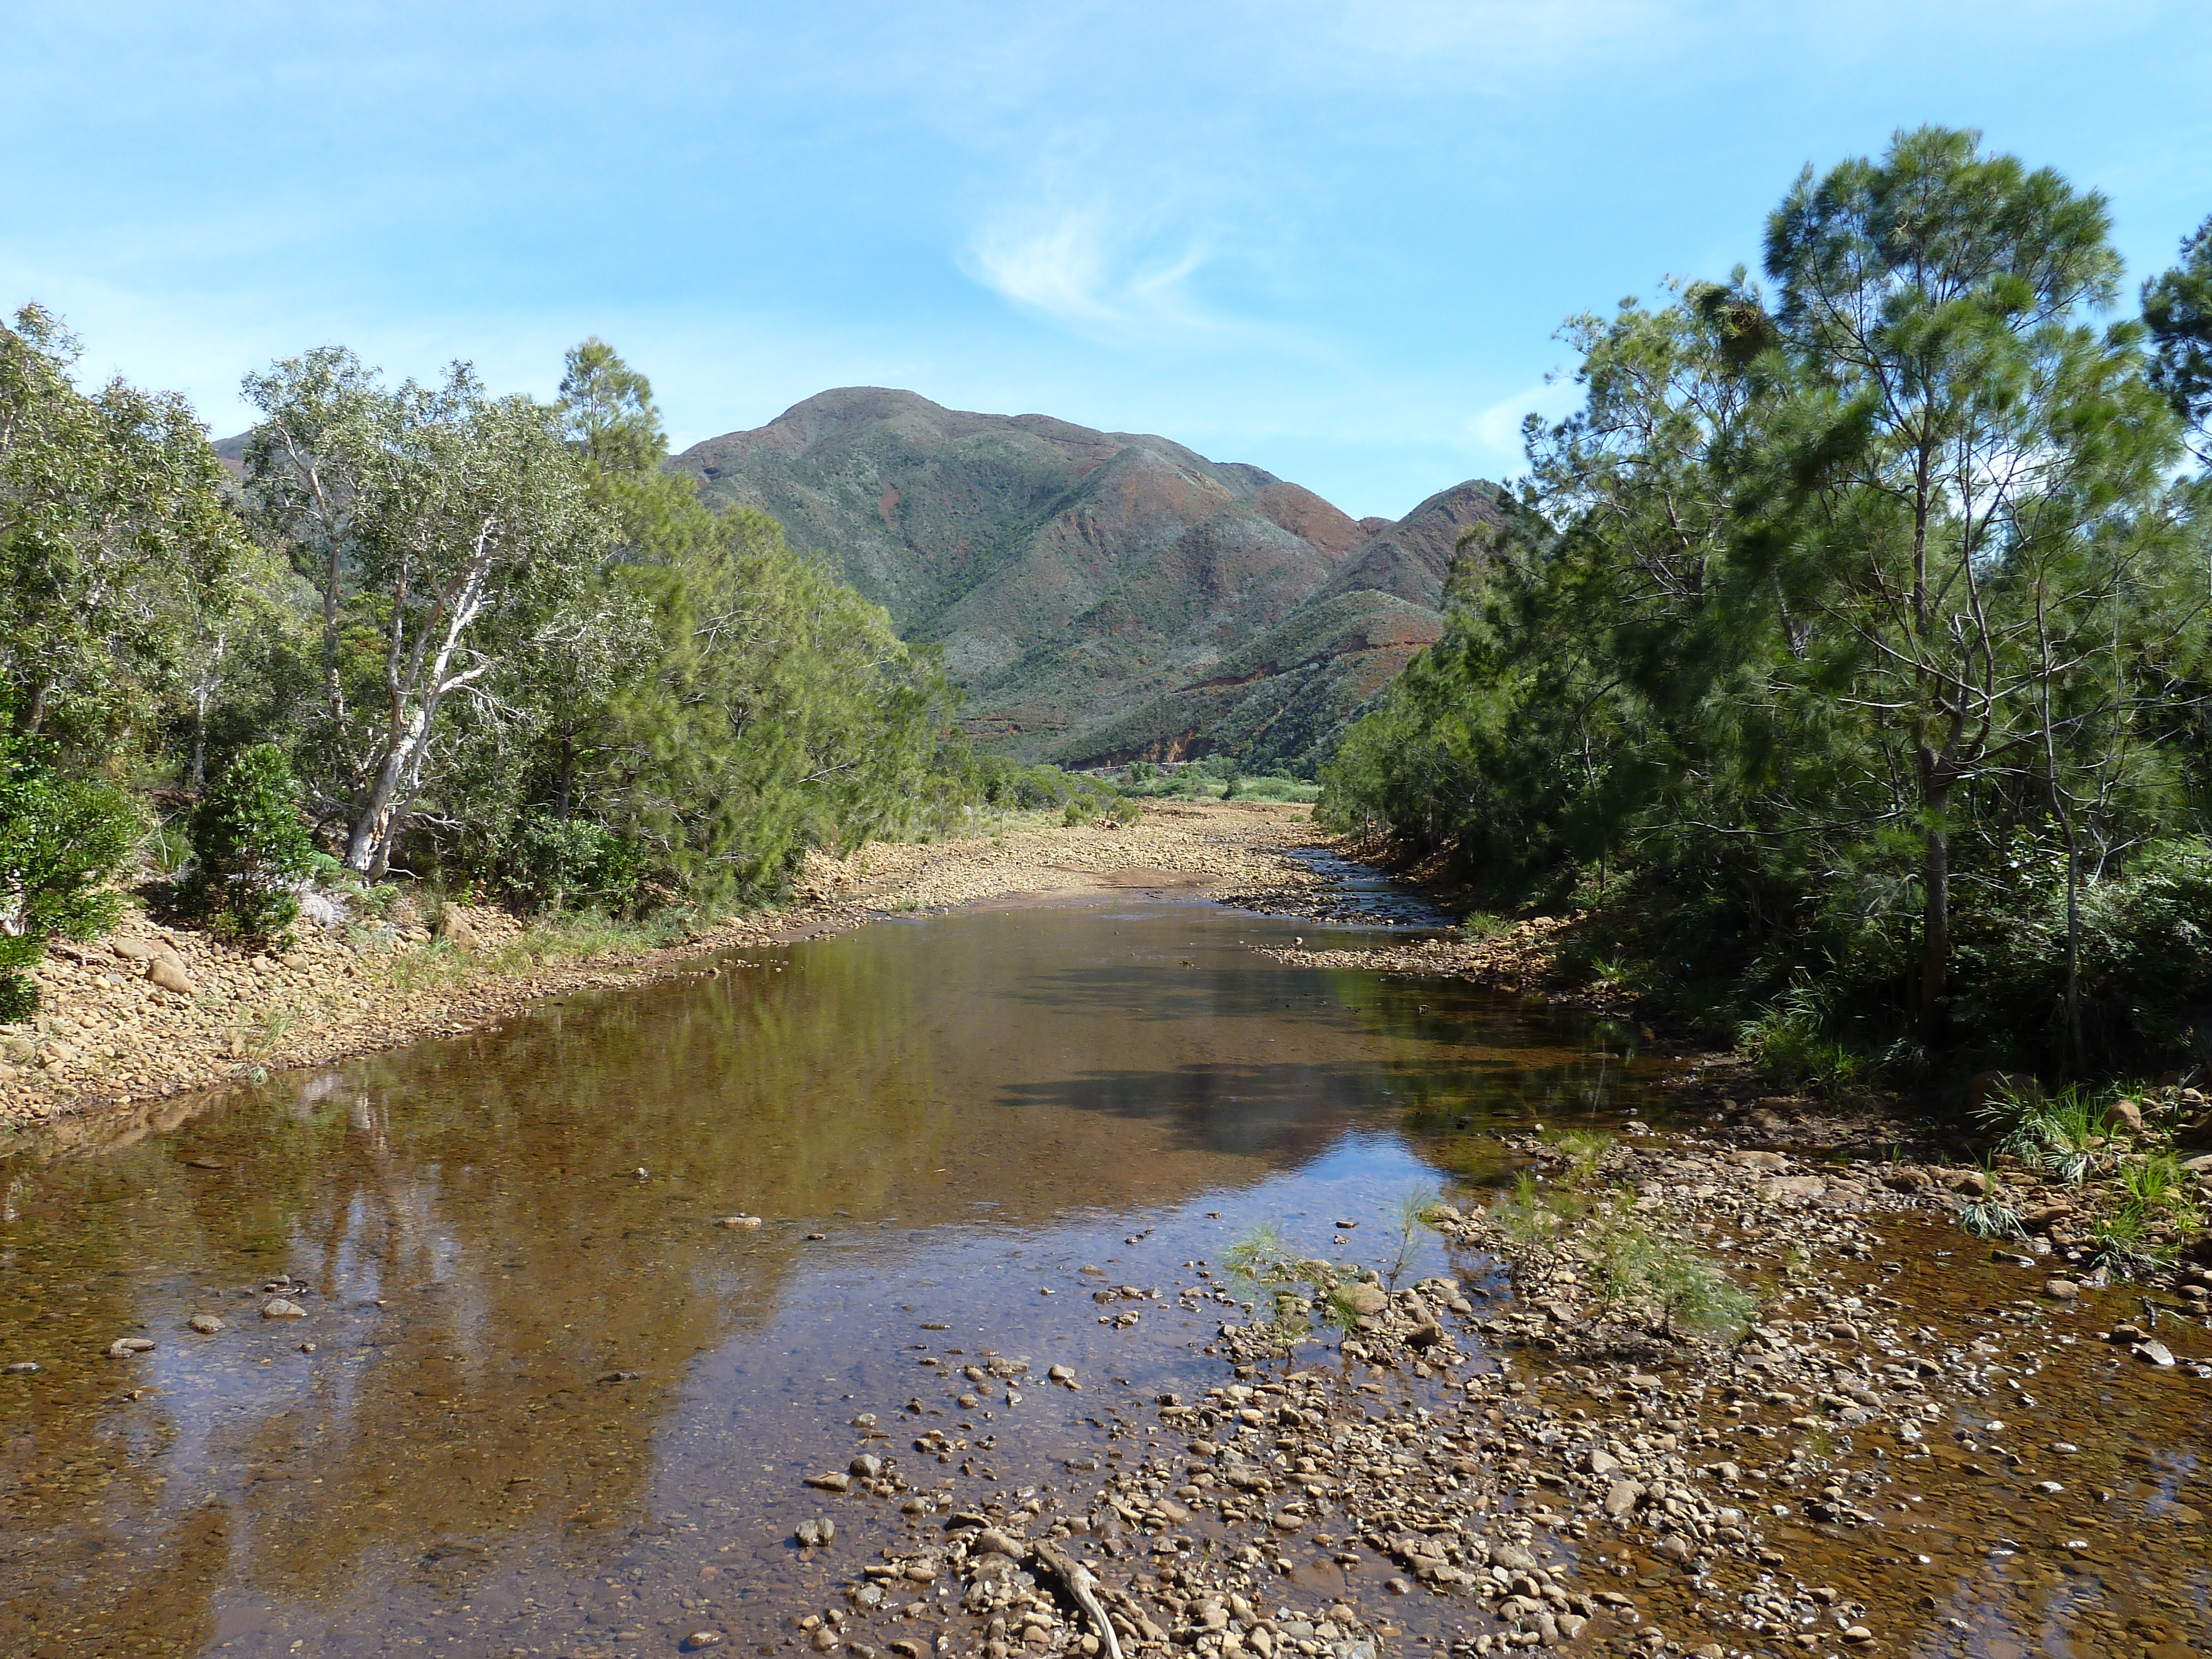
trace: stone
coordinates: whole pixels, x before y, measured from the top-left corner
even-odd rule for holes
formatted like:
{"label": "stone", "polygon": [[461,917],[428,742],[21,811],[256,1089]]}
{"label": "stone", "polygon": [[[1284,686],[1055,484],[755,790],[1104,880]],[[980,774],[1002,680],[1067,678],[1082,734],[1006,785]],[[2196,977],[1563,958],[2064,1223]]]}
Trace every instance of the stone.
{"label": "stone", "polygon": [[129,1337],[117,1340],[110,1345],[106,1352],[111,1358],[127,1358],[155,1350],[155,1341],[144,1338]]}
{"label": "stone", "polygon": [[145,972],[146,978],[159,988],[176,994],[191,996],[195,990],[194,982],[174,958],[164,957],[155,958],[148,963]]}
{"label": "stone", "polygon": [[1760,1198],[1769,1202],[1790,1202],[1810,1200],[1822,1196],[1827,1191],[1827,1183],[1816,1176],[1776,1176],[1760,1183],[1759,1191]]}
{"label": "stone", "polygon": [[1047,1374],[1048,1380],[1058,1382],[1069,1383],[1076,1380],[1076,1372],[1068,1366],[1056,1364],[1049,1367]]}
{"label": "stone", "polygon": [[218,1316],[209,1313],[203,1312],[194,1314],[187,1322],[189,1328],[195,1332],[204,1334],[215,1334],[226,1328],[226,1322]]}
{"label": "stone", "polygon": [[2154,1338],[2136,1345],[2131,1351],[2136,1358],[2148,1364],[2162,1368],[2172,1367],[2176,1363],[2175,1357],[2163,1343]]}
{"label": "stone", "polygon": [[800,1522],[795,1530],[795,1540],[801,1547],[818,1547],[834,1541],[836,1532],[835,1522],[824,1516]]}
{"label": "stone", "polygon": [[481,939],[460,908],[450,904],[442,908],[434,930],[434,936],[463,951],[473,954],[481,949]]}
{"label": "stone", "polygon": [[1018,1561],[1026,1553],[1026,1545],[998,1529],[987,1528],[975,1534],[969,1545],[969,1555],[995,1554]]}
{"label": "stone", "polygon": [[851,1487],[851,1476],[844,1472],[834,1472],[828,1474],[806,1477],[803,1484],[817,1489],[840,1493],[847,1492]]}
{"label": "stone", "polygon": [[754,1229],[763,1225],[763,1218],[757,1216],[744,1214],[735,1214],[720,1218],[717,1225],[727,1229]]}
{"label": "stone", "polygon": [[1389,1298],[1381,1285],[1366,1281],[1357,1281],[1340,1287],[1336,1294],[1346,1309],[1359,1317],[1369,1317],[1380,1314],[1387,1308]]}
{"label": "stone", "polygon": [[275,1297],[264,1304],[259,1311],[262,1318],[269,1320],[282,1320],[304,1317],[306,1310],[296,1304],[281,1297]]}
{"label": "stone", "polygon": [[1978,1170],[1966,1170],[1954,1175],[1949,1179],[1948,1185],[1951,1191],[1962,1196],[1972,1198],[1987,1197],[1990,1190],[1990,1183],[1986,1175]]}
{"label": "stone", "polygon": [[697,1631],[691,1633],[685,1638],[686,1648],[696,1650],[718,1645],[723,1642],[724,1638],[720,1632],[710,1631]]}
{"label": "stone", "polygon": [[15,1376],[27,1376],[36,1374],[42,1369],[37,1362],[27,1361],[18,1361],[9,1364],[5,1368],[6,1374]]}
{"label": "stone", "polygon": [[2054,1300],[2069,1301],[2077,1299],[2080,1294],[2080,1286],[2074,1281],[2062,1278],[2051,1278],[2045,1285],[2045,1293]]}
{"label": "stone", "polygon": [[2141,1109],[2134,1101],[2123,1099],[2115,1103],[2108,1110],[2109,1120],[2123,1127],[2131,1135],[2140,1135],[2143,1133],[2144,1124]]}
{"label": "stone", "polygon": [[1594,1449],[1588,1454],[1586,1463],[1587,1471],[1594,1475],[1602,1476],[1613,1474],[1623,1467],[1619,1459],[1601,1449]]}
{"label": "stone", "polygon": [[110,942],[111,951],[118,959],[143,965],[153,960],[161,951],[161,948],[145,940],[129,938],[116,938]]}
{"label": "stone", "polygon": [[849,1472],[854,1475],[866,1479],[875,1479],[881,1474],[883,1468],[882,1461],[872,1455],[863,1453],[852,1459],[848,1466]]}
{"label": "stone", "polygon": [[1635,1480],[1624,1479],[1614,1481],[1607,1492],[1602,1505],[1604,1512],[1610,1517],[1619,1518],[1632,1511],[1644,1496],[1644,1488]]}

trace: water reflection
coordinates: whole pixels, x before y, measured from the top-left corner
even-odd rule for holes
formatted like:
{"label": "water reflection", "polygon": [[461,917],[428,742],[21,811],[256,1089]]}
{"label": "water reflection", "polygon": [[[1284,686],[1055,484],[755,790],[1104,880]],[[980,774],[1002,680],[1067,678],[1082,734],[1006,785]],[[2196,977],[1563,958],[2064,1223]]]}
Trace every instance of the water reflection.
{"label": "water reflection", "polygon": [[[346,1066],[237,1097],[103,1157],[18,1158],[9,1181],[0,1355],[45,1368],[7,1381],[0,1650],[63,1654],[115,1643],[145,1650],[380,1651],[491,1629],[599,1631],[612,1540],[657,1526],[748,1562],[743,1601],[811,1594],[781,1545],[804,1462],[852,1413],[842,1396],[907,1385],[899,1352],[918,1298],[1008,1350],[1099,1340],[1035,1291],[1083,1251],[1126,1263],[1129,1217],[1181,1213],[1218,1235],[1251,1204],[1296,1209],[1412,1180],[1415,1160],[1386,1124],[1407,1101],[1445,1091],[1466,1106],[1575,1064],[1576,1040],[1469,1004],[1447,1022],[1402,1013],[1402,997],[1358,976],[1285,974],[1244,948],[1291,926],[1198,907],[1124,908],[1110,916],[1071,909],[984,913],[821,942],[720,976],[539,1008],[501,1030]],[[1190,1366],[1209,1332],[1194,1328],[1116,1342],[1121,1370]],[[1070,1424],[1032,1412],[1017,1433],[1042,1457]],[[280,1274],[304,1319],[260,1316]],[[660,1564],[656,1618],[687,1613]],[[135,1360],[104,1356],[126,1334],[159,1345]],[[735,1210],[769,1218],[757,1232],[711,1224]],[[186,1328],[194,1312],[226,1322],[212,1336]]]}
{"label": "water reflection", "polygon": [[[1116,906],[974,913],[821,941],[712,976],[541,1007],[502,1030],[323,1072],[181,1113],[97,1157],[21,1150],[0,1176],[0,1359],[44,1367],[0,1381],[0,1653],[665,1652],[695,1627],[771,1645],[907,1523],[889,1504],[839,1499],[842,1553],[802,1559],[788,1540],[823,1501],[800,1481],[851,1456],[861,1413],[951,1407],[918,1354],[963,1362],[988,1352],[1076,1365],[1091,1392],[1040,1389],[973,1423],[974,1471],[923,1469],[962,1491],[1069,1479],[1065,1460],[1152,1391],[1207,1385],[1218,1310],[1154,1304],[1132,1328],[1097,1323],[1084,1267],[1134,1286],[1182,1283],[1263,1218],[1301,1250],[1379,1258],[1398,1196],[1447,1176],[1480,1184],[1509,1178],[1497,1128],[1656,1109],[1638,1034],[1437,983],[1282,969],[1247,948],[1315,925],[1122,899]],[[1891,1629],[1952,1650],[1939,1605],[1989,1638],[2112,1603],[2103,1575],[1989,1564],[1986,1509],[1936,1506],[1932,1469],[1926,1551],[1950,1579]],[[2164,1535],[2196,1537],[2197,1454],[2153,1443],[2139,1378],[2102,1375],[2065,1393],[2076,1439],[2117,1447],[2094,1470]],[[2099,1563],[2106,1573],[2202,1612],[2206,1577],[2148,1559]],[[1966,1272],[1924,1269],[1919,1251],[1895,1289],[1957,1304]],[[1873,1534],[1834,1550],[1873,1583],[1892,1576]],[[1491,1272],[1420,1239],[1410,1271]],[[280,1281],[304,1318],[260,1316]],[[158,1344],[137,1359],[105,1357],[125,1334]],[[714,1224],[738,1210],[765,1218],[758,1230]]]}

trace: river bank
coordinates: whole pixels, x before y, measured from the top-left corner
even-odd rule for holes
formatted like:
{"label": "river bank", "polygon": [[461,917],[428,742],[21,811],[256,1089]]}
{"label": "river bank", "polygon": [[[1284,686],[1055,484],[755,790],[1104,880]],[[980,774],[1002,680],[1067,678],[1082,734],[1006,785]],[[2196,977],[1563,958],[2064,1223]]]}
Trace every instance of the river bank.
{"label": "river bank", "polygon": [[434,921],[408,896],[386,913],[327,929],[301,922],[284,950],[233,946],[194,927],[159,921],[134,903],[112,934],[84,945],[57,941],[36,970],[42,1005],[35,1020],[0,1027],[0,1130],[95,1118],[109,1109],[153,1103],[474,1029],[539,1000],[598,987],[641,984],[726,957],[737,972],[745,951],[848,931],[878,919],[994,899],[1146,890],[1291,894],[1317,881],[1286,849],[1324,840],[1300,805],[1148,803],[1135,824],[1067,826],[1041,814],[1012,820],[1003,833],[918,843],[871,842],[843,859],[811,853],[786,908],[713,920],[664,935],[559,919],[533,926],[495,906],[447,905]]}

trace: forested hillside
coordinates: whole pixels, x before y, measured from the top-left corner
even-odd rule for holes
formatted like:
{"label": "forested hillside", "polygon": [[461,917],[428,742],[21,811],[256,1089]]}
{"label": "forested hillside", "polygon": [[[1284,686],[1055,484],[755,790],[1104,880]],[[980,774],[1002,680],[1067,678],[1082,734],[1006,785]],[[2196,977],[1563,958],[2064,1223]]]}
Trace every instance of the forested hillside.
{"label": "forested hillside", "polygon": [[2212,397],[2212,222],[2127,315],[2106,201],[1952,131],[1900,134],[1887,155],[1803,175],[1767,223],[1764,283],[1742,270],[1568,322],[1584,407],[1559,425],[1528,427],[1530,483],[1499,531],[1475,534],[1452,582],[1448,629],[1349,734],[1325,773],[1322,815],[1340,829],[1379,828],[1450,866],[1497,909],[1601,907],[1589,966],[1744,1036],[1779,1069],[1840,1084],[1877,1069],[1901,1078],[1948,1062],[2023,1064],[2071,1074],[2212,1059],[2212,760],[2207,624],[2212,497],[2200,470]]}

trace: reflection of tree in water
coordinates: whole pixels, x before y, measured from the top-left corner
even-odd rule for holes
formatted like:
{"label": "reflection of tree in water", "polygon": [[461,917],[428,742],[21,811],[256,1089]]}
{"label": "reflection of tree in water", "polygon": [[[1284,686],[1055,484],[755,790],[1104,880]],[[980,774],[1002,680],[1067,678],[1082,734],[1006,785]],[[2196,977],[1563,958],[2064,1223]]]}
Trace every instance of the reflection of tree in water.
{"label": "reflection of tree in water", "polygon": [[[480,1592],[490,1564],[555,1549],[588,1560],[646,1510],[688,1362],[775,1310],[806,1247],[773,1218],[850,1212],[920,1228],[973,1218],[978,1197],[997,1200],[994,1221],[1026,1225],[1075,1208],[1163,1205],[1297,1164],[1381,1109],[1436,1162],[1442,1139],[1587,1081],[1586,1037],[1427,987],[1277,970],[1182,975],[1085,963],[1097,921],[1027,917],[1022,925],[884,928],[794,952],[787,973],[757,969],[537,1009],[501,1031],[379,1059],[232,1100],[170,1137],[24,1176],[5,1237],[4,1353],[52,1357],[36,1389],[19,1394],[0,1457],[0,1522],[21,1543],[0,1579],[0,1651],[36,1653],[68,1622],[191,1649],[261,1606],[334,1607],[396,1573],[418,1602]],[[314,1288],[310,1320],[279,1328],[237,1291],[289,1271]],[[229,1332],[204,1340],[180,1329],[198,1290],[221,1288]],[[162,1346],[143,1362],[96,1358],[106,1342],[142,1323]],[[709,1216],[741,1209],[772,1218],[757,1233],[713,1229]],[[762,1370],[755,1407],[766,1421],[781,1381]]]}

